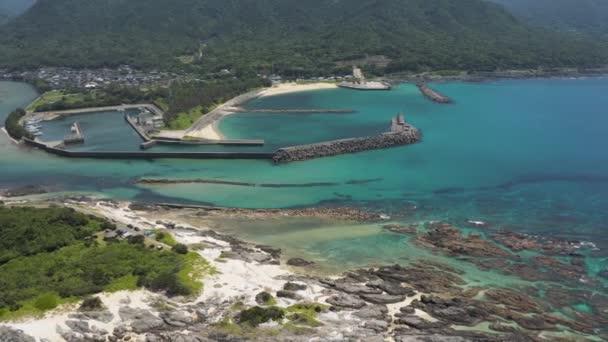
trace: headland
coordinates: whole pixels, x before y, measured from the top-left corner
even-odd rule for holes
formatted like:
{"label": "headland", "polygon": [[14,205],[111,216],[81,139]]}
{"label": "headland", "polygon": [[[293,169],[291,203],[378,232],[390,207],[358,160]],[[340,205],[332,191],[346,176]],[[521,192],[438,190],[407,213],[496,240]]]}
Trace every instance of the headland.
{"label": "headland", "polygon": [[[145,244],[153,244],[158,250],[150,253],[171,253],[165,243],[182,244],[206,262],[205,271],[196,271],[193,280],[204,284],[200,292],[187,296],[177,296],[143,287],[125,291],[96,293],[98,306],[92,307],[78,299],[35,316],[22,316],[3,321],[0,325],[0,337],[10,341],[30,341],[34,338],[55,341],[88,339],[98,341],[191,341],[245,339],[255,341],[280,340],[306,341],[313,340],[428,341],[519,341],[583,339],[604,336],[607,316],[601,310],[608,302],[606,295],[590,291],[597,281],[587,277],[581,267],[583,260],[573,253],[591,248],[586,243],[541,238],[501,230],[484,238],[476,233],[466,233],[452,224],[436,221],[405,226],[387,218],[382,213],[343,207],[325,207],[298,209],[254,210],[181,205],[121,202],[73,197],[25,204],[42,208],[52,205],[71,208],[84,214],[102,217],[116,225],[116,231],[108,230],[100,232],[106,246],[120,246],[121,240],[135,241],[134,236],[143,236]],[[376,265],[333,272],[324,269],[321,261],[280,247],[244,240],[226,230],[228,222],[256,221],[269,224],[277,220],[295,220],[299,219],[333,221],[382,226],[390,238],[409,238],[415,247],[433,253],[398,265]],[[520,288],[468,282],[489,270],[524,278]],[[594,316],[580,312],[554,313],[552,309],[579,302],[586,297]],[[519,254],[533,251],[537,254],[529,264],[524,264]],[[433,255],[462,259],[459,264],[441,262]],[[579,278],[588,281],[588,287],[577,291],[570,287],[580,283]],[[22,207],[25,203],[5,199],[9,207]],[[478,269],[471,274],[467,263]],[[542,288],[543,295],[539,297],[536,286]],[[563,281],[564,287],[549,285]],[[559,260],[572,259],[571,264]]]}

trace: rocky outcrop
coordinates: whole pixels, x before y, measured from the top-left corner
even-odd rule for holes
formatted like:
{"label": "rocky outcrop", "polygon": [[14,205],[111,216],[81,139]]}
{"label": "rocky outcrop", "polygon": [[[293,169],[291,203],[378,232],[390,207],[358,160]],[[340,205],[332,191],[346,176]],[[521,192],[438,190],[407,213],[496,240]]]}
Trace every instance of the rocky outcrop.
{"label": "rocky outcrop", "polygon": [[299,267],[303,267],[310,266],[314,264],[314,262],[308,261],[301,258],[292,258],[287,261],[287,265],[292,266]]}
{"label": "rocky outcrop", "polygon": [[370,150],[387,148],[412,144],[419,142],[421,138],[420,132],[416,129],[412,127],[411,129],[398,133],[386,133],[376,136],[346,139],[330,141],[314,144],[283,148],[279,149],[273,157],[274,163],[282,163],[312,159],[339,155],[343,154],[360,152]]}
{"label": "rocky outcrop", "polygon": [[3,326],[0,326],[0,341],[5,342],[37,342],[34,338],[26,334],[22,331]]}
{"label": "rocky outcrop", "polygon": [[509,252],[501,248],[495,244],[481,237],[480,235],[472,233],[466,236],[462,235],[460,230],[447,223],[441,222],[432,222],[426,225],[427,233],[419,236],[416,241],[419,246],[440,250],[450,255],[459,255],[477,257],[508,257],[513,256]]}

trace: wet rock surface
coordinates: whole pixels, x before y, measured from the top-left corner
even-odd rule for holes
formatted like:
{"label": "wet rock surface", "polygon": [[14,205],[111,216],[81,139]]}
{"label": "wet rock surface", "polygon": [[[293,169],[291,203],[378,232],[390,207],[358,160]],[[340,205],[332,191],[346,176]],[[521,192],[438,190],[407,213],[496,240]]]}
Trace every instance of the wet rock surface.
{"label": "wet rock surface", "polygon": [[465,237],[460,230],[447,223],[441,222],[431,222],[426,225],[427,233],[418,236],[416,243],[420,246],[442,251],[450,255],[462,255],[476,257],[512,257],[511,253],[501,248],[495,244],[481,237],[480,235],[471,233]]}
{"label": "wet rock surface", "polygon": [[314,262],[308,261],[301,258],[292,258],[287,261],[287,265],[291,266],[300,267],[304,267],[314,265]]}

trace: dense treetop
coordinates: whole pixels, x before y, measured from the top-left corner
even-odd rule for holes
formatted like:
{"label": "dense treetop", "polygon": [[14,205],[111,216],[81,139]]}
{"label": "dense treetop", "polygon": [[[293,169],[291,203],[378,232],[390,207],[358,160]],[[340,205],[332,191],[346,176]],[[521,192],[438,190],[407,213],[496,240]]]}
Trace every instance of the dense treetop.
{"label": "dense treetop", "polygon": [[501,6],[482,0],[244,0],[103,0],[39,0],[30,10],[0,30],[0,65],[12,67],[36,67],[42,64],[94,67],[128,64],[141,67],[182,68],[194,70],[214,71],[225,69],[275,72],[297,76],[335,72],[339,68],[335,62],[359,58],[366,55],[384,55],[392,60],[387,71],[417,71],[431,69],[491,70],[497,68],[518,68],[604,65],[606,61],[606,50],[595,43],[523,25]]}

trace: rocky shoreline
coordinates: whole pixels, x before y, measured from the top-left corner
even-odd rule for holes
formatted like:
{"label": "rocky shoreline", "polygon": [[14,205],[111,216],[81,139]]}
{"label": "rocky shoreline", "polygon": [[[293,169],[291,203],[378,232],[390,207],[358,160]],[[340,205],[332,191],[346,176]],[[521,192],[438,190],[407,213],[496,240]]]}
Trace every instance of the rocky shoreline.
{"label": "rocky shoreline", "polygon": [[[249,219],[261,217],[258,210],[237,209],[173,208],[160,205],[145,205],[106,201],[68,200],[66,205],[92,209],[113,220],[142,227],[161,226],[169,230],[178,242],[186,244],[210,262],[216,272],[204,278],[205,290],[196,298],[170,297],[149,293],[144,301],[141,294],[123,294],[118,301],[103,295],[99,307],[94,309],[79,307],[50,314],[41,321],[27,322],[10,322],[0,329],[0,341],[22,342],[87,341],[111,342],[126,341],[161,342],[247,341],[436,341],[441,342],[492,341],[572,341],[558,335],[565,330],[584,335],[608,338],[608,297],[591,290],[601,285],[588,278],[589,291],[552,285],[537,288],[469,287],[464,279],[465,271],[456,267],[421,258],[404,265],[391,265],[348,271],[338,277],[312,276],[313,262],[300,258],[286,258],[280,248],[246,242],[229,235],[164,218],[162,212],[177,211],[181,214],[229,216]],[[438,221],[419,226],[404,226],[392,223],[382,226],[393,234],[407,234],[423,248],[468,262],[482,269],[488,267],[506,273],[541,274],[538,280],[556,280],[543,275],[552,274],[558,278],[568,277],[577,283],[584,275],[578,255],[586,243],[554,239],[546,240],[518,233],[499,231],[487,239],[472,233],[467,234],[448,223]],[[348,208],[312,208],[300,209],[262,210],[264,217],[336,217],[354,220],[380,220],[379,215]],[[559,308],[581,302],[590,303],[593,314],[571,313],[576,319],[552,313]],[[545,252],[560,258],[541,255],[534,258],[529,270],[516,265],[526,265],[517,251]],[[51,333],[41,334],[35,327],[45,326]],[[542,302],[536,294],[536,290],[544,293]],[[569,265],[563,261],[564,256],[572,260]],[[577,337],[576,341],[585,341],[585,337]]]}

